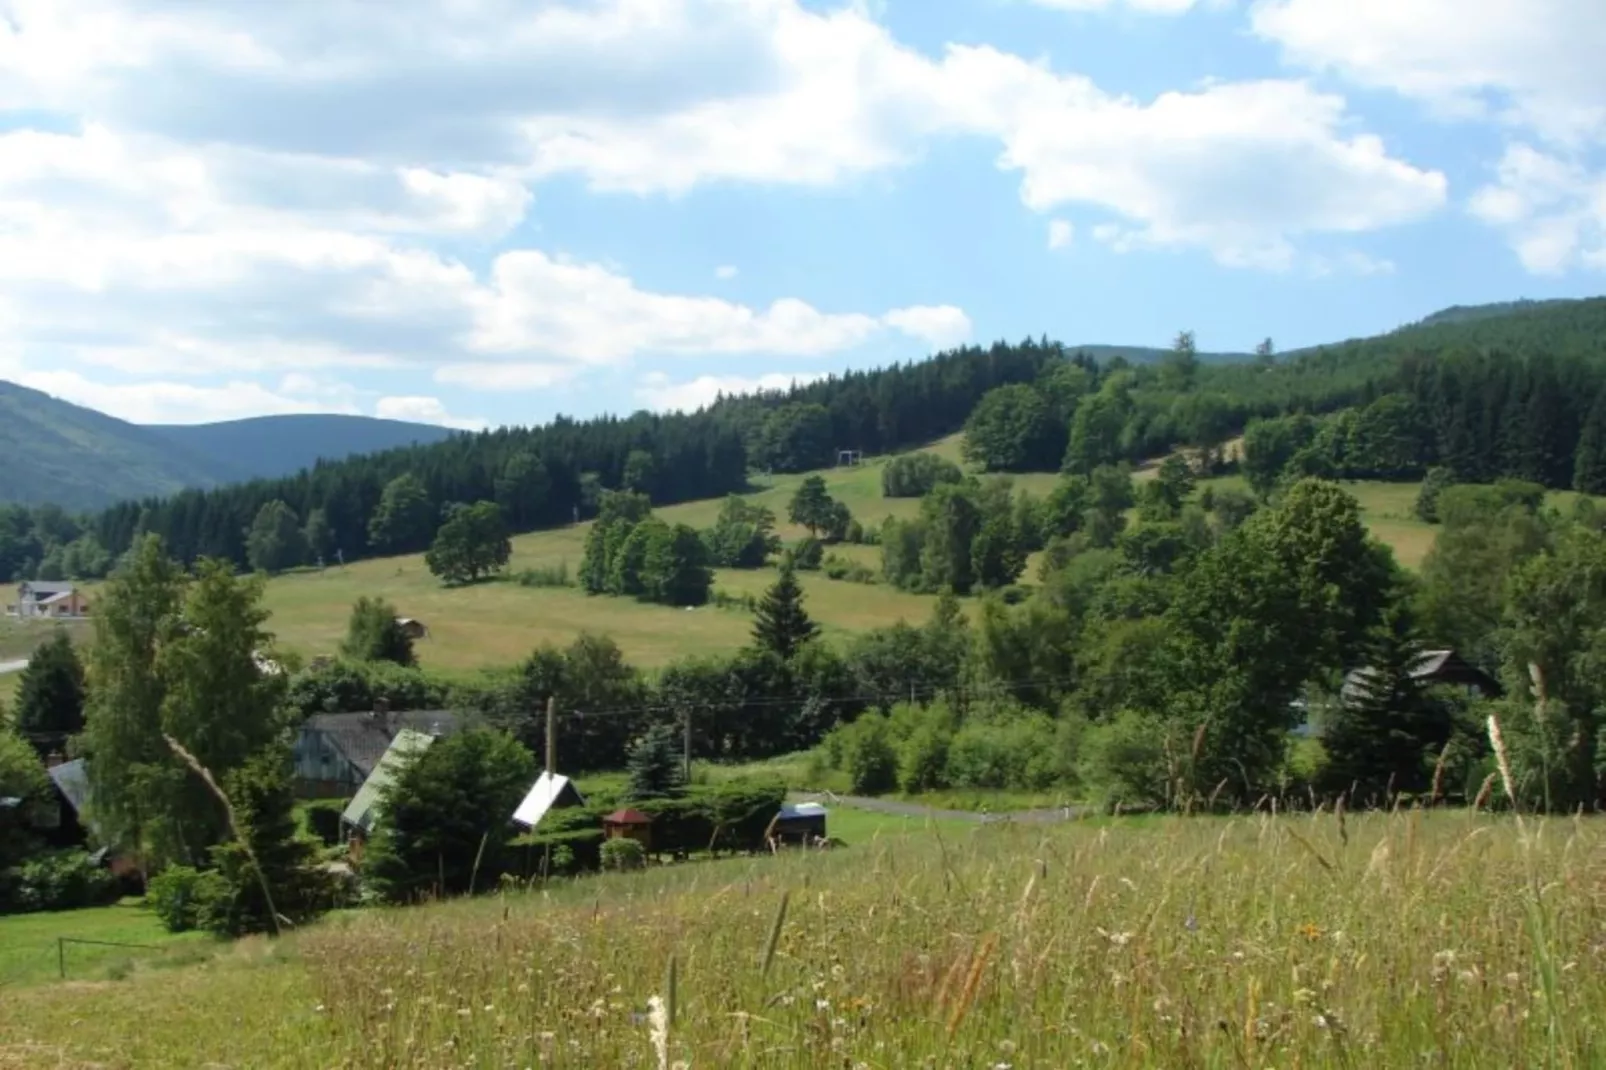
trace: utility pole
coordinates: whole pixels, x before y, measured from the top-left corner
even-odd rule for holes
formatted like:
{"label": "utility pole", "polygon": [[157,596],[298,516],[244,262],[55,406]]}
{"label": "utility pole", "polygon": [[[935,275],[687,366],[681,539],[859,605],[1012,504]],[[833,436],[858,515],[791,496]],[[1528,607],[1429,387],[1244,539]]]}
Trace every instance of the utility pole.
{"label": "utility pole", "polygon": [[546,771],[550,777],[556,776],[555,752],[556,742],[555,696],[549,696],[547,703],[545,732],[546,738]]}

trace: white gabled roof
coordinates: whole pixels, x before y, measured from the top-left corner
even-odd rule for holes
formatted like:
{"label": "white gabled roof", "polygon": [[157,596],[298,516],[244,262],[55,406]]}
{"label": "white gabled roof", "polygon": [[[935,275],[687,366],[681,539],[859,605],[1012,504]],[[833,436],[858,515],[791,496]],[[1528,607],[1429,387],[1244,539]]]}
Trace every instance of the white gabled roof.
{"label": "white gabled roof", "polygon": [[382,789],[389,785],[403,764],[435,742],[435,737],[409,729],[402,729],[396,735],[342,815],[343,820],[367,833],[372,825]]}
{"label": "white gabled roof", "polygon": [[569,793],[584,806],[584,801],[568,777],[543,771],[530,791],[516,809],[512,817],[514,821],[529,828],[534,828],[559,799]]}

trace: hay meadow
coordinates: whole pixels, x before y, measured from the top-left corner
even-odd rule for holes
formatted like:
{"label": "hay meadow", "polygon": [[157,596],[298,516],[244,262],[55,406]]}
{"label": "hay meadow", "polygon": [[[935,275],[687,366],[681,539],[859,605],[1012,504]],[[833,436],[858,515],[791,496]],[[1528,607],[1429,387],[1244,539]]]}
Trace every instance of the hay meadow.
{"label": "hay meadow", "polygon": [[667,866],[423,907],[341,913],[290,937],[218,946],[203,963],[187,945],[178,964],[149,960],[118,980],[12,985],[0,999],[0,1066],[461,1067],[1123,1067],[1594,1067],[1606,1057],[1606,827],[1589,819],[1526,820],[1469,812],[1154,818],[1050,825],[971,825],[876,831],[832,851]]}

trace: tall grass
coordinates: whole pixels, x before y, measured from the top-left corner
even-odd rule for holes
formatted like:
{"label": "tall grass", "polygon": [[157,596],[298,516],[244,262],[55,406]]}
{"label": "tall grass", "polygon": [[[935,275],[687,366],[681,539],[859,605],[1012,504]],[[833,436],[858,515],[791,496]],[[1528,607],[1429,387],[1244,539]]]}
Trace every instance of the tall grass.
{"label": "tall grass", "polygon": [[[1604,1065],[1606,1043],[1606,825],[1523,815],[1523,837],[1510,816],[1401,810],[1396,813],[1152,819],[1133,826],[992,827],[967,833],[886,839],[844,850],[675,867],[548,886],[546,890],[407,910],[365,912],[286,937],[282,944],[319,1010],[313,1027],[304,1008],[286,1006],[282,1026],[253,1037],[254,1065],[382,1066],[993,1067],[1523,1067]],[[196,1051],[174,1054],[174,1066],[209,1058],[210,1024],[239,995],[221,971],[181,995],[151,984],[144,1013],[193,1021]],[[62,1045],[106,1043],[113,1028],[90,1010],[101,994],[84,994],[78,1015],[60,1014]],[[1529,872],[1542,873],[1545,925],[1532,927]],[[0,1008],[0,1035],[30,1003]]]}

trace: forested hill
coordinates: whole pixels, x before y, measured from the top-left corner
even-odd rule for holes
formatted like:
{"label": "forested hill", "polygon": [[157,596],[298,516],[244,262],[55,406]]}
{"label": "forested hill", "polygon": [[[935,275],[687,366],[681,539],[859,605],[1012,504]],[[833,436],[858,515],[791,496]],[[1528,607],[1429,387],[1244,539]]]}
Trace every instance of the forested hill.
{"label": "forested hill", "polygon": [[97,510],[131,497],[158,496],[261,477],[286,476],[323,459],[339,459],[409,444],[438,442],[453,433],[437,426],[345,415],[280,415],[199,425],[137,425],[10,382],[0,383],[0,503],[49,504],[68,510]]}
{"label": "forested hill", "polygon": [[229,482],[281,476],[314,466],[319,460],[337,460],[415,444],[427,445],[445,440],[457,432],[439,426],[379,418],[338,414],[285,414],[203,424],[179,425],[147,425],[147,429],[195,455],[217,459],[218,471],[227,473]]}
{"label": "forested hill", "polygon": [[[293,476],[120,504],[89,520],[86,529],[99,552],[119,554],[141,528],[161,533],[179,557],[220,556],[245,564],[245,532],[265,505],[277,501],[320,535],[313,543],[349,559],[427,547],[443,509],[452,502],[498,501],[515,531],[566,523],[592,512],[601,488],[633,487],[664,504],[740,492],[752,468],[792,473],[832,465],[841,449],[888,454],[920,445],[963,428],[986,396],[990,426],[1004,428],[1005,449],[993,456],[980,445],[971,459],[992,470],[1081,468],[1156,455],[1178,446],[1217,444],[1258,418],[1367,410],[1386,397],[1354,444],[1336,439],[1348,424],[1326,434],[1327,462],[1337,472],[1372,471],[1370,456],[1387,454],[1395,475],[1445,462],[1466,479],[1520,474],[1556,487],[1573,484],[1581,440],[1587,445],[1596,425],[1606,459],[1606,400],[1591,417],[1606,371],[1606,299],[1524,305],[1493,316],[1445,315],[1388,334],[1236,363],[1211,364],[1185,345],[1156,363],[1101,360],[1045,339],[958,349],[918,362],[836,376],[783,391],[721,399],[699,413],[556,421],[544,427],[493,431],[321,465]],[[26,549],[6,552],[5,523],[0,523],[0,573],[26,562]],[[1375,439],[1385,432],[1400,439],[1384,449]],[[1301,464],[1321,460],[1308,450]]]}

